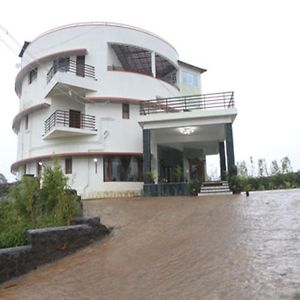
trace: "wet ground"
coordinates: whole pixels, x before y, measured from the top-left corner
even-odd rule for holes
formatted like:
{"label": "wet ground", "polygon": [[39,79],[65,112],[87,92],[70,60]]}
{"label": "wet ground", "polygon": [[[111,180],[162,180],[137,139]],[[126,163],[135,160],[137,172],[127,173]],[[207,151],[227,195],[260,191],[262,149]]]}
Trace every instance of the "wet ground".
{"label": "wet ground", "polygon": [[0,285],[0,299],[28,299],[32,300],[69,299],[216,299],[300,299],[300,190],[251,193],[248,199],[245,195],[235,196],[116,199],[85,202],[84,210],[87,215],[101,215],[102,223],[116,227],[109,237],[54,263],[43,266],[28,274]]}

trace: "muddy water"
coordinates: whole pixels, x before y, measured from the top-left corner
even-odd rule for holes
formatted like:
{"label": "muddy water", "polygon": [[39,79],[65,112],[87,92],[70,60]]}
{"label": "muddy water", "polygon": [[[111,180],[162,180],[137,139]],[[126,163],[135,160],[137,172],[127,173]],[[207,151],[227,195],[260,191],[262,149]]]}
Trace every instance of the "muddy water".
{"label": "muddy water", "polygon": [[300,299],[300,190],[251,193],[250,197],[240,196],[226,196],[195,198],[141,198],[92,201],[86,202],[84,208],[87,215],[101,215],[103,223],[115,228],[112,234],[106,239],[54,263],[41,267],[30,273],[0,286],[0,299],[143,299],[287,299]]}

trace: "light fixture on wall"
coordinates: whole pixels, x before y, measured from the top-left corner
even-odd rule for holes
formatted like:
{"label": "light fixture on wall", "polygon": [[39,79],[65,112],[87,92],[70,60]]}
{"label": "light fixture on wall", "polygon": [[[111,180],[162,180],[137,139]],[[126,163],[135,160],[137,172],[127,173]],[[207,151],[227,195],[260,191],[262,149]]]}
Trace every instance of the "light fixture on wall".
{"label": "light fixture on wall", "polygon": [[94,158],[95,170],[96,175],[97,173],[97,160],[98,162],[97,158]]}
{"label": "light fixture on wall", "polygon": [[195,128],[193,127],[181,127],[183,128],[178,128],[178,129],[181,134],[188,135],[192,134],[195,130]]}

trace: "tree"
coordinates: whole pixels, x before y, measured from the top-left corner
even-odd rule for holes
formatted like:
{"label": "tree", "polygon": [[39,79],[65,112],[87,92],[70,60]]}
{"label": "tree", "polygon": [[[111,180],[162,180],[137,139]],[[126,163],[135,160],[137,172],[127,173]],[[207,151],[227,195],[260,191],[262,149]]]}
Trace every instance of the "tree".
{"label": "tree", "polygon": [[0,174],[0,184],[7,184],[8,183],[6,178],[1,172]]}
{"label": "tree", "polygon": [[252,156],[250,156],[250,165],[251,171],[250,176],[253,177],[255,176],[255,170],[254,161]]}
{"label": "tree", "polygon": [[247,166],[245,161],[244,160],[242,161],[237,163],[238,175],[242,177],[248,177],[248,171]]}
{"label": "tree", "polygon": [[266,164],[266,160],[261,158],[262,159],[258,159],[258,175],[259,177],[268,176],[267,166]]}
{"label": "tree", "polygon": [[281,161],[281,170],[282,174],[284,174],[292,172],[291,162],[290,161],[288,157],[289,156],[286,156],[282,158]]}
{"label": "tree", "polygon": [[277,160],[273,160],[271,163],[270,171],[272,176],[280,173],[280,168],[278,164]]}

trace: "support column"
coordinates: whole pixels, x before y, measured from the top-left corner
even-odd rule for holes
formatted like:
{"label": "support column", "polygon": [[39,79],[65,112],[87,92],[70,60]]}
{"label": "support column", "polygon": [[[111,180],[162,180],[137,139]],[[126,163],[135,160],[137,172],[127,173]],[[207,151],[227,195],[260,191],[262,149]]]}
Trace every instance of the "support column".
{"label": "support column", "polygon": [[219,148],[220,164],[220,170],[221,180],[225,180],[226,178],[225,174],[226,172],[226,164],[225,151],[224,142],[219,142]]}
{"label": "support column", "polygon": [[144,175],[151,171],[151,143],[150,145],[151,140],[150,129],[143,129],[143,164],[144,182],[145,184],[150,183],[150,179],[149,176]]}
{"label": "support column", "polygon": [[155,56],[155,52],[151,52],[151,69],[153,77],[156,77],[156,63]]}
{"label": "support column", "polygon": [[225,125],[225,129],[226,145],[227,159],[228,175],[231,176],[237,175],[237,170],[235,165],[234,150],[233,140],[232,127],[232,123],[226,123]]}

